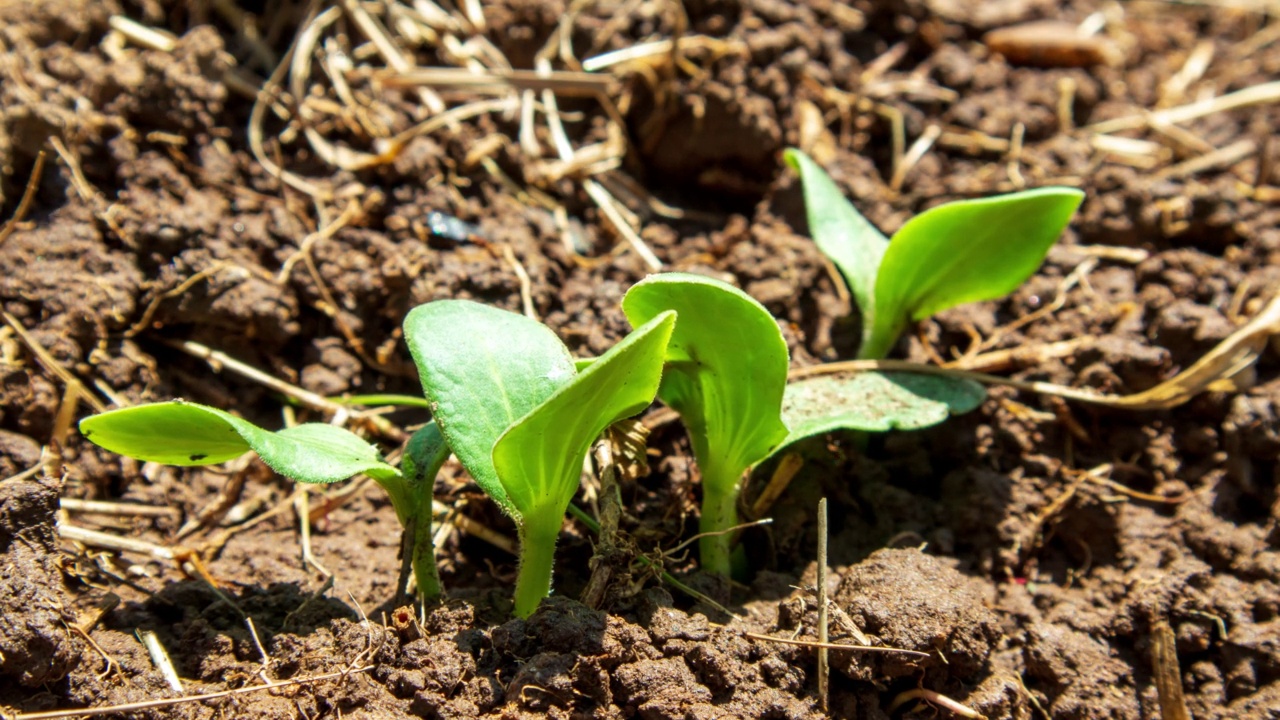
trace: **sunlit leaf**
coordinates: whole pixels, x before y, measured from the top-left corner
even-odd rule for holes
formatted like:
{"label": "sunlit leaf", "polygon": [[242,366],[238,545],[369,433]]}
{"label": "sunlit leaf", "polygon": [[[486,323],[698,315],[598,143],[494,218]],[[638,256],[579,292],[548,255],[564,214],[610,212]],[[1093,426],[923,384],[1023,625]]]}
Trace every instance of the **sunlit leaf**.
{"label": "sunlit leaf", "polygon": [[331,483],[362,473],[377,477],[397,476],[399,471],[382,461],[377,448],[345,429],[325,424],[306,424],[276,432],[269,431],[219,409],[193,403],[176,401],[119,409],[87,418],[80,422],[80,430],[87,439],[110,451],[142,460],[181,466],[209,465],[231,460],[250,450],[255,452],[275,471],[294,480],[311,483]]}
{"label": "sunlit leaf", "polygon": [[578,487],[584,460],[592,442],[612,423],[640,412],[654,400],[661,378],[664,353],[676,318],[674,313],[665,313],[630,334],[511,427],[494,445],[493,462],[520,521],[521,559],[515,594],[515,614],[527,618],[549,592],[556,539],[567,507]]}
{"label": "sunlit leaf", "polygon": [[493,460],[510,500],[524,517],[536,512],[562,517],[579,484],[583,459],[591,444],[610,424],[639,412],[653,402],[661,379],[663,355],[676,320],[675,313],[664,313],[630,334],[516,423],[499,439],[493,449]]}
{"label": "sunlit leaf", "polygon": [[954,202],[935,207],[909,220],[893,237],[879,265],[876,282],[873,327],[858,356],[865,358],[881,358],[889,351],[909,320],[918,320],[960,304],[999,298],[1013,291],[1039,268],[1051,246],[1060,236],[1085,196],[1077,188],[1047,187],[995,197]]}
{"label": "sunlit leaf", "polygon": [[[702,532],[719,532],[737,524],[736,508],[741,479],[746,469],[766,456],[788,434],[779,414],[789,366],[788,349],[775,320],[761,304],[737,288],[703,276],[679,273],[653,275],[630,288],[623,300],[623,309],[632,325],[639,325],[662,312],[674,310],[679,317],[666,354],[667,365],[658,397],[680,413],[691,440],[703,484]],[[729,575],[730,535],[709,535],[702,543],[702,565],[713,572]]]}
{"label": "sunlit leaf", "polygon": [[862,314],[864,326],[869,328],[875,313],[877,273],[889,243],[888,239],[858,212],[821,167],[804,153],[795,149],[787,149],[784,154],[785,159],[801,176],[810,233],[816,245],[836,266],[845,280]]}
{"label": "sunlit leaf", "polygon": [[493,464],[493,447],[503,433],[575,376],[574,362],[565,346],[546,326],[521,315],[466,300],[440,300],[420,306],[409,312],[404,323],[405,337],[416,364],[434,417],[450,447],[481,487],[508,513],[516,513]]}

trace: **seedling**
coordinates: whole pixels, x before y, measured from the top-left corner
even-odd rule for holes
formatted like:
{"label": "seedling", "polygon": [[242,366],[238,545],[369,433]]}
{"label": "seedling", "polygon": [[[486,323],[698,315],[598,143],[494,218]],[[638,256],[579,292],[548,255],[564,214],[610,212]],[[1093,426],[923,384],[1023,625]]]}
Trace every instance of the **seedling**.
{"label": "seedling", "polygon": [[345,429],[325,424],[311,423],[272,432],[219,409],[180,400],[119,409],[87,418],[80,422],[81,435],[105,449],[141,460],[179,466],[198,466],[222,463],[253,451],[273,470],[296,481],[310,483],[333,483],[363,472],[386,489],[398,518],[406,530],[406,549],[411,553],[419,595],[425,602],[441,595],[431,544],[432,481],[450,453],[434,423],[429,423],[411,436],[399,469],[383,461],[377,448]]}
{"label": "seedling", "polygon": [[700,470],[703,494],[700,524],[700,554],[703,569],[726,576],[731,574],[732,537],[728,530],[738,524],[737,504],[744,474],[752,465],[766,457],[789,434],[780,416],[789,363],[788,349],[774,319],[762,305],[740,290],[711,278],[679,273],[653,275],[630,288],[623,300],[623,310],[634,327],[674,310],[679,318],[666,351],[666,368],[658,394],[665,403],[681,413]]}
{"label": "seedling", "polygon": [[515,614],[527,618],[550,592],[555,546],[567,507],[577,489],[584,460],[591,443],[612,423],[640,412],[653,401],[661,380],[663,358],[677,317],[671,311],[657,314],[596,360],[579,369],[562,342],[545,325],[516,314],[465,300],[440,300],[413,309],[405,320],[405,335],[420,372],[423,388],[448,444],[479,485],[517,524],[520,541],[520,563],[515,592]]}
{"label": "seedling", "polygon": [[863,335],[858,358],[875,360],[886,356],[908,323],[964,303],[994,299],[1007,295],[1034,273],[1083,200],[1082,191],[1064,187],[1047,187],[988,198],[951,202],[926,211],[909,220],[888,240],[845,199],[829,176],[812,160],[798,150],[788,149],[784,158],[800,173],[811,232],[820,250],[830,257],[844,277],[861,312]]}

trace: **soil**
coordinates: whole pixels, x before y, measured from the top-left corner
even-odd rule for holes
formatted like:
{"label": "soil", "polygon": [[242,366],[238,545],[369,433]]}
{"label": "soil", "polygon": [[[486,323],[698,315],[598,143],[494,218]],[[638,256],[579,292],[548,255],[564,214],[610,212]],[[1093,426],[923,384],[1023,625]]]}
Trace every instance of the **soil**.
{"label": "soil", "polygon": [[[411,140],[389,164],[336,170],[281,116],[268,110],[266,158],[336,195],[318,203],[255,160],[249,131],[254,92],[298,34],[306,2],[181,3],[164,0],[0,0],[0,209],[14,215],[43,148],[50,153],[21,223],[0,242],[0,305],[30,336],[0,328],[0,702],[6,715],[176,697],[135,633],[154,631],[189,696],[295,679],[305,683],[132,712],[131,717],[946,718],[946,697],[990,718],[1163,718],[1158,645],[1171,632],[1185,705],[1193,718],[1280,718],[1280,343],[1272,342],[1241,389],[1206,393],[1176,410],[1141,412],[1076,405],[996,386],[980,409],[925,431],[807,441],[802,469],[772,510],[773,525],[744,533],[750,584],[719,588],[678,552],[663,565],[688,585],[727,598],[732,617],[665,584],[638,563],[620,565],[601,610],[580,604],[593,542],[583,526],[567,521],[558,553],[555,596],[528,620],[509,619],[515,557],[454,524],[440,535],[441,576],[450,598],[419,617],[395,603],[399,528],[389,503],[371,483],[309,488],[311,562],[304,562],[295,487],[251,461],[181,471],[118,458],[71,433],[57,443],[68,376],[102,402],[136,403],[181,397],[233,410],[265,425],[327,418],[176,345],[193,341],[319,395],[419,392],[398,323],[413,305],[454,296],[521,310],[521,280],[504,246],[527,274],[531,308],[580,355],[599,354],[628,330],[618,300],[648,270],[571,175],[551,178],[519,149],[519,115],[486,114]],[[785,146],[805,146],[875,225],[890,233],[914,213],[944,201],[1054,183],[1081,186],[1088,199],[1040,272],[1008,298],[947,311],[915,327],[894,355],[925,362],[966,352],[1082,340],[1072,354],[1001,369],[1010,376],[1120,393],[1143,391],[1187,367],[1259,309],[1280,283],[1280,149],[1276,103],[1210,113],[1167,130],[1125,130],[1139,150],[1109,151],[1091,125],[1272,82],[1280,72],[1276,18],[1216,4],[934,0],[785,3],[779,0],[591,3],[570,13],[563,0],[483,2],[489,43],[523,70],[568,16],[568,42],[579,59],[678,34],[693,38],[676,67],[665,53],[638,71],[618,66],[610,97],[627,102],[615,119],[595,100],[562,100],[575,148],[608,140],[612,122],[628,145],[618,174],[684,214],[626,199],[665,268],[706,273],[739,284],[778,317],[797,366],[852,356],[859,321],[809,237],[797,180],[780,159]],[[623,485],[622,546],[655,557],[696,533],[697,473],[679,423],[653,424],[649,475]],[[819,706],[815,650],[746,636],[817,637],[815,505],[831,501],[831,640],[916,650],[927,657],[832,651],[829,712]],[[357,87],[367,112],[325,118],[329,140],[372,152],[365,126],[399,132],[430,115],[415,92]],[[1105,53],[1064,42],[1008,60],[982,43],[987,31],[1045,18],[1081,22],[1099,12]],[[437,500],[507,538],[515,531],[454,462],[436,485]],[[59,539],[58,522],[179,550],[175,559]],[[909,145],[933,126],[946,131],[895,184],[894,117]],[[56,505],[58,497],[170,508],[158,515],[98,515]],[[111,29],[113,15],[173,34],[172,49],[147,48]],[[387,416],[394,431],[374,437],[390,452],[425,413],[407,408]],[[431,233],[424,220],[434,210],[474,225],[474,234]],[[413,51],[420,66],[449,64],[448,52],[424,42]],[[1180,73],[1200,47],[1213,51],[1203,75]],[[1181,164],[1244,143],[1247,150],[1217,163]],[[746,491],[751,500],[773,467],[762,467]],[[329,39],[362,35],[343,20]],[[364,46],[349,61],[382,62]],[[562,225],[538,196],[564,208]]]}

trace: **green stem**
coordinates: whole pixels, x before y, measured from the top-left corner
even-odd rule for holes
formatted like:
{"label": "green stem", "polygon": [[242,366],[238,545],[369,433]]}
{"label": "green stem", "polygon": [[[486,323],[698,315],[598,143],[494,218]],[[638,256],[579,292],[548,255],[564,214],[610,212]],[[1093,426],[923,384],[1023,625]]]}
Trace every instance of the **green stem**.
{"label": "green stem", "polygon": [[414,533],[409,541],[413,569],[420,602],[427,603],[435,601],[443,594],[434,557],[433,532],[432,496],[429,487],[419,501],[412,525]]}
{"label": "green stem", "polygon": [[521,555],[514,599],[515,605],[514,612],[517,617],[526,618],[535,611],[543,599],[550,595],[555,548],[563,521],[563,513],[529,513],[524,518],[519,530]]}
{"label": "green stem", "polygon": [[[736,506],[738,496],[736,483],[724,483],[708,482],[708,477],[704,474],[703,487],[702,514],[700,520],[700,533],[719,533],[712,535],[705,535],[699,539],[700,557],[702,568],[709,573],[718,574],[728,578],[732,573],[731,559],[733,539],[733,533],[723,532],[737,525],[738,519]],[[727,488],[717,487],[726,484]]]}

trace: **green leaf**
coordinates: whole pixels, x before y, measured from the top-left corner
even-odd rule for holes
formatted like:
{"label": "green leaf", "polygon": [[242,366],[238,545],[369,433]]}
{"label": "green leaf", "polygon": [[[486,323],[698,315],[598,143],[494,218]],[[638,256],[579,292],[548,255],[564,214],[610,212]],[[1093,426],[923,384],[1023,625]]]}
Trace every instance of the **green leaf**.
{"label": "green leaf", "polygon": [[630,334],[516,423],[500,437],[493,449],[493,462],[506,490],[507,496],[523,517],[534,515],[551,515],[558,519],[562,517],[579,484],[583,460],[593,441],[611,424],[641,411],[653,401],[661,379],[663,356],[676,319],[675,313],[664,313]]}
{"label": "green leaf", "polygon": [[783,405],[783,417],[791,431],[781,447],[808,437],[838,430],[870,431],[881,432],[893,429],[907,430],[927,427],[943,422],[950,415],[968,412],[982,403],[986,396],[985,389],[973,381],[938,375],[897,372],[863,372],[844,376],[822,376],[796,382],[787,387]]}
{"label": "green leaf", "polygon": [[584,458],[594,440],[612,423],[640,412],[652,402],[661,380],[664,355],[676,317],[674,313],[664,313],[626,337],[507,431],[493,447],[493,462],[519,519],[521,558],[515,593],[515,614],[527,618],[550,592],[555,545],[567,506],[578,488]]}
{"label": "green leaf", "polygon": [[801,176],[810,232],[817,246],[836,266],[846,281],[861,313],[864,328],[870,327],[876,314],[877,295],[875,290],[878,270],[889,243],[888,239],[856,210],[822,168],[805,154],[797,149],[786,149],[783,157]]}
{"label": "green leaf", "polygon": [[632,287],[623,298],[623,309],[632,325],[638,325],[659,313],[674,310],[679,317],[667,351],[667,364],[659,395],[664,402],[682,414],[704,485],[699,529],[706,534],[700,542],[700,558],[705,570],[727,576],[731,573],[732,535],[720,532],[737,525],[737,504],[741,480],[748,467],[766,457],[788,434],[779,414],[789,366],[788,349],[775,320],[762,305],[740,290],[714,279],[682,273],[653,275]]}
{"label": "green leaf", "polygon": [[480,486],[508,513],[519,518],[493,464],[493,451],[498,438],[520,419],[575,377],[574,363],[566,347],[547,327],[521,315],[466,300],[440,300],[420,306],[409,312],[404,323],[405,337],[419,371],[426,398],[431,402],[433,416],[450,447]]}
{"label": "green leaf", "polygon": [[363,472],[375,478],[397,476],[399,471],[382,461],[377,448],[345,429],[325,424],[306,424],[276,432],[269,431],[219,409],[193,403],[175,401],[119,409],[87,418],[80,422],[81,433],[92,442],[108,450],[141,460],[181,466],[209,465],[228,461],[252,449],[275,471],[294,480],[311,483],[331,483]]}
{"label": "green leaf", "polygon": [[763,458],[788,434],[779,414],[789,366],[788,348],[772,315],[758,302],[740,290],[717,280],[685,273],[667,273],[650,276],[632,287],[623,298],[623,310],[632,324],[637,326],[664,311],[675,310],[679,317],[667,351],[667,368],[658,396],[682,415],[705,483],[735,486],[746,468]]}
{"label": "green leaf", "polygon": [[885,356],[909,320],[918,320],[960,304],[998,298],[1013,291],[1040,267],[1049,249],[1061,234],[1085,196],[1080,190],[1062,187],[1047,187],[989,198],[954,202],[931,209],[909,220],[894,236],[879,265],[875,288],[875,312],[872,331],[858,354],[863,358],[879,358]]}

